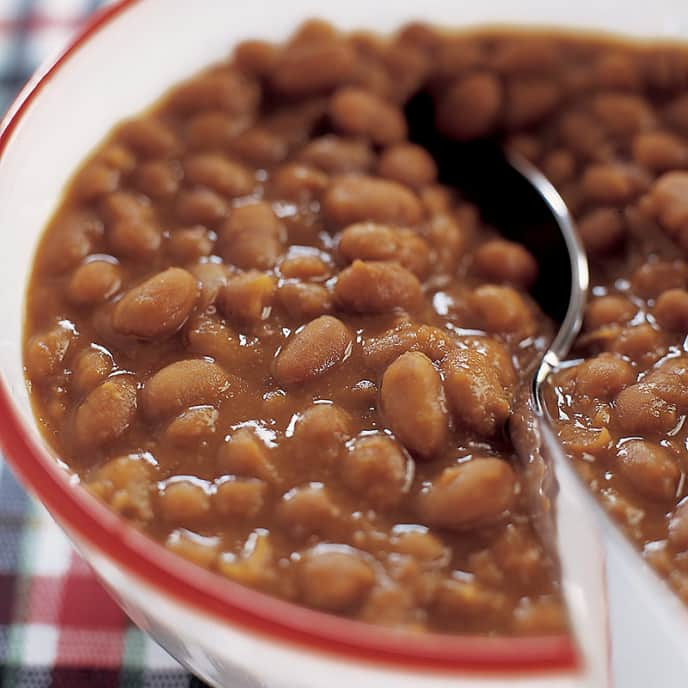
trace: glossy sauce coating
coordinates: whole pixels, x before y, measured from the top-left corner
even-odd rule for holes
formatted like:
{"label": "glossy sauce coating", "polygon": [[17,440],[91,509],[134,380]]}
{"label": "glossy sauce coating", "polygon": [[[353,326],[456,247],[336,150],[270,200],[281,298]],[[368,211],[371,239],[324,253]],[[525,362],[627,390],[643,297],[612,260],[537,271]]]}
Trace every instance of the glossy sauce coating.
{"label": "glossy sauce coating", "polygon": [[[176,87],[150,112],[120,125],[79,171],[40,246],[29,292],[25,363],[37,415],[49,440],[90,491],[174,552],[234,580],[321,610],[406,629],[505,634],[554,633],[567,627],[554,567],[533,532],[520,468],[505,431],[517,392],[553,329],[527,294],[539,268],[526,249],[497,236],[458,193],[437,183],[435,164],[425,151],[407,142],[403,105],[420,88],[436,97],[438,127],[460,139],[496,134],[536,162],[567,197],[595,264],[596,291],[580,351],[606,350],[605,356],[559,377],[560,398],[579,415],[558,428],[573,454],[603,456],[620,501],[652,483],[645,524],[665,509],[659,536],[672,538],[671,553],[688,544],[680,507],[673,511],[683,489],[680,442],[683,403],[680,362],[642,377],[667,352],[679,353],[679,332],[686,322],[688,275],[678,247],[688,226],[682,156],[688,109],[677,95],[684,84],[685,54],[582,38],[503,33],[447,34],[416,24],[387,39],[362,33],[345,36],[322,22],[308,22],[281,47],[254,41],[239,45],[233,58]],[[634,437],[609,452],[627,428]],[[615,421],[595,427],[607,408]]]}

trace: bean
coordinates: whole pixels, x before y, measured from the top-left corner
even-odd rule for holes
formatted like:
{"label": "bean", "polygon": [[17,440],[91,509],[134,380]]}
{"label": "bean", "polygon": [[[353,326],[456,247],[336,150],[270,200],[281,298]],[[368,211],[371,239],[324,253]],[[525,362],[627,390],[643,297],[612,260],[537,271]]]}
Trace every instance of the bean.
{"label": "bean", "polygon": [[536,260],[529,251],[519,244],[501,239],[494,239],[482,244],[475,253],[474,258],[475,265],[480,274],[489,280],[506,282],[522,289],[528,289],[534,284],[538,273],[538,266]]}
{"label": "bean", "polygon": [[435,68],[438,75],[449,79],[458,74],[463,74],[480,66],[483,61],[482,49],[477,42],[464,37],[452,36],[442,40],[434,52]]}
{"label": "bean", "polygon": [[584,171],[581,180],[581,191],[590,202],[612,205],[626,203],[632,200],[649,185],[649,177],[640,169],[627,164],[615,163],[599,163],[588,166]]}
{"label": "bean", "polygon": [[169,424],[165,432],[166,438],[177,446],[185,446],[194,447],[205,440],[215,432],[219,413],[213,406],[196,406],[182,412]]}
{"label": "bean", "polygon": [[389,85],[388,92],[384,94],[392,101],[401,105],[405,103],[416,93],[420,90],[430,74],[430,59],[421,51],[395,42],[390,45],[381,56],[384,68],[388,75],[385,80]]}
{"label": "bean", "polygon": [[399,240],[396,228],[386,225],[370,222],[361,222],[349,226],[342,231],[339,237],[338,248],[341,255],[350,262],[355,259],[370,260],[393,260],[399,248]]}
{"label": "bean", "polygon": [[341,517],[341,512],[334,502],[327,488],[319,483],[312,483],[306,486],[295,488],[284,494],[276,510],[276,516],[279,523],[294,537],[303,538],[313,534],[325,534]]}
{"label": "bean", "polygon": [[635,56],[620,51],[601,55],[596,65],[596,80],[600,87],[616,90],[627,91],[641,90],[642,85],[642,77]]}
{"label": "bean", "polygon": [[201,111],[188,119],[185,130],[188,147],[193,150],[221,150],[229,147],[237,135],[246,129],[246,120],[235,117],[221,111]]}
{"label": "bean", "polygon": [[578,227],[581,238],[587,250],[593,253],[604,254],[617,248],[624,238],[626,230],[621,212],[614,207],[600,207],[589,212],[581,218]]}
{"label": "bean", "polygon": [[188,560],[197,565],[207,569],[213,565],[219,554],[219,538],[202,536],[184,529],[175,529],[168,537],[165,542],[165,547],[176,554]]}
{"label": "bean", "polygon": [[470,303],[481,328],[490,333],[502,333],[519,334],[525,336],[532,332],[535,326],[531,309],[519,292],[511,287],[486,284],[474,290],[470,298]]}
{"label": "bean", "polygon": [[678,419],[675,407],[664,401],[650,385],[640,382],[624,388],[617,396],[614,403],[615,417],[623,433],[629,435],[652,436],[666,433],[676,425]]}
{"label": "bean", "polygon": [[402,113],[397,107],[368,91],[355,87],[342,87],[332,97],[329,107],[329,113],[335,127],[349,135],[363,137],[379,145],[389,145],[400,142],[406,138],[407,132],[406,122]]}
{"label": "bean", "polygon": [[518,130],[535,124],[552,115],[555,109],[559,106],[562,96],[561,87],[554,79],[534,76],[523,76],[515,75],[508,79],[506,83],[504,99],[504,117],[507,127],[513,130]]}
{"label": "bean", "polygon": [[228,219],[220,229],[218,239],[218,252],[225,260],[242,269],[254,269],[265,270],[274,266],[283,251],[284,228],[267,202],[254,202],[233,209]]}
{"label": "bean", "polygon": [[74,419],[74,435],[78,444],[83,447],[94,447],[107,445],[125,433],[134,421],[137,407],[137,386],[132,377],[119,375],[108,379],[91,391],[77,409]]}
{"label": "bean", "polygon": [[173,154],[178,148],[178,141],[173,131],[162,122],[150,117],[143,117],[128,121],[119,127],[117,137],[129,148],[142,157],[156,158],[163,157]]}
{"label": "bean", "polygon": [[219,483],[213,496],[213,503],[216,511],[222,516],[232,519],[255,519],[263,508],[267,497],[267,485],[263,481],[252,478],[236,478],[232,476]]}
{"label": "bean", "polygon": [[442,46],[454,39],[454,36],[445,35],[433,25],[420,21],[412,21],[402,26],[397,35],[400,45],[411,47],[422,50],[428,53],[434,53],[442,48]]}
{"label": "bean", "polygon": [[423,459],[429,459],[441,451],[446,441],[448,433],[448,417],[444,392],[440,375],[426,355],[419,352],[408,352],[403,354],[387,368],[382,378],[380,398],[381,412],[395,435],[408,450]]}
{"label": "bean", "polygon": [[135,224],[141,224],[147,222],[151,222],[153,217],[153,210],[148,200],[144,197],[129,191],[116,191],[105,196],[100,204],[102,214],[105,221],[108,226],[120,223]]}
{"label": "bean", "polygon": [[119,257],[142,261],[148,261],[157,253],[162,242],[162,235],[160,229],[151,222],[139,220],[120,220],[107,229],[107,239],[113,254]]}
{"label": "bean", "polygon": [[169,268],[130,290],[117,304],[113,312],[113,327],[119,333],[147,339],[169,336],[179,330],[188,318],[196,303],[199,293],[197,281],[189,272],[180,268]]}
{"label": "bean", "polygon": [[522,602],[514,611],[514,629],[517,634],[525,636],[538,636],[544,633],[551,634],[558,634],[565,630],[568,624],[568,620],[561,604],[556,599],[541,598],[534,601],[530,601],[526,604]]}
{"label": "bean", "polygon": [[220,401],[224,395],[232,396],[242,387],[238,379],[228,376],[217,364],[201,359],[188,359],[174,362],[157,371],[145,382],[141,397],[143,411],[147,417],[154,420],[172,416],[189,407],[204,405],[213,405]]}
{"label": "bean", "polygon": [[286,282],[281,285],[277,292],[277,299],[280,304],[291,317],[300,320],[310,320],[333,311],[333,304],[331,295],[327,288],[321,285],[299,282]]}
{"label": "bean", "polygon": [[497,593],[478,580],[458,580],[450,578],[442,581],[437,590],[434,602],[437,612],[444,615],[478,619],[489,618],[493,615],[501,613],[507,604],[506,597],[501,593]]}
{"label": "bean", "polygon": [[187,159],[184,164],[185,177],[191,184],[208,188],[226,197],[232,198],[247,195],[252,192],[255,181],[254,177],[247,168],[240,164],[230,160],[221,155],[212,153],[199,153]]}
{"label": "bean", "polygon": [[364,560],[362,554],[348,547],[320,545],[303,554],[299,567],[299,581],[304,602],[309,606],[328,611],[341,612],[361,604],[373,586],[375,579],[375,575],[372,569]]}
{"label": "bean", "polygon": [[43,334],[36,335],[28,341],[25,354],[27,372],[34,383],[39,383],[50,377],[59,373],[71,346],[77,338],[76,330],[61,323]]}
{"label": "bean", "polygon": [[277,62],[279,51],[277,46],[266,41],[256,40],[245,40],[236,45],[233,55],[234,61],[242,71],[258,77],[265,78],[271,74]]}
{"label": "bean", "polygon": [[643,379],[643,383],[649,385],[657,395],[665,401],[676,406],[682,413],[688,410],[688,362],[685,356],[677,356],[663,361],[656,368],[649,370]]}
{"label": "bean", "polygon": [[670,289],[663,292],[657,299],[655,307],[653,312],[656,320],[662,328],[670,331],[683,332],[688,330],[688,292],[684,289]]}
{"label": "bean", "polygon": [[425,325],[416,326],[406,323],[398,327],[392,329],[377,337],[368,338],[363,344],[363,353],[366,364],[376,370],[386,368],[403,353],[410,351],[420,351],[434,361],[438,361],[446,356],[450,350],[454,348],[454,344],[447,331]]}
{"label": "bean", "polygon": [[205,313],[200,315],[191,317],[184,328],[184,337],[188,350],[194,353],[213,358],[226,366],[234,365],[236,361],[237,349],[240,345],[236,333],[216,314]]}
{"label": "bean", "polygon": [[72,378],[71,378],[74,389],[81,394],[89,392],[108,377],[113,370],[114,364],[111,354],[104,349],[93,346],[85,349],[79,354],[73,366]]}
{"label": "bean", "polygon": [[686,167],[688,163],[688,144],[681,138],[668,132],[655,131],[638,134],[634,139],[632,148],[634,159],[641,165],[653,171],[663,172],[672,169]]}
{"label": "bean", "polygon": [[193,78],[176,87],[167,98],[168,106],[179,114],[189,114],[207,110],[218,110],[237,117],[252,115],[258,108],[261,98],[261,90],[257,81],[250,77],[232,69],[209,71]]}
{"label": "bean", "polygon": [[213,236],[206,228],[200,225],[173,230],[167,242],[167,250],[174,260],[180,263],[187,263],[196,261],[209,255],[212,253],[214,243]]}
{"label": "bean", "polygon": [[668,123],[682,134],[688,134],[688,96],[681,94],[669,101],[664,113]]}
{"label": "bean", "polygon": [[358,222],[370,221],[393,225],[412,226],[420,222],[423,215],[423,209],[417,196],[403,186],[395,182],[364,176],[343,175],[331,181],[322,199],[322,209],[327,219],[341,227]]}
{"label": "bean", "polygon": [[683,500],[679,505],[674,512],[669,522],[668,537],[670,543],[677,551],[685,551],[688,547],[688,501]]}
{"label": "bean", "polygon": [[377,223],[368,222],[353,224],[343,230],[339,238],[338,247],[340,254],[349,261],[357,259],[373,261],[395,261],[421,278],[428,273],[430,262],[430,250],[427,242],[412,230],[403,228],[396,228]]}
{"label": "bean", "polygon": [[321,466],[330,464],[341,455],[344,449],[344,443],[351,437],[353,420],[348,413],[334,404],[315,404],[304,411],[295,426],[293,437],[303,455],[309,458],[309,462],[316,466]]}
{"label": "bean", "polygon": [[656,45],[645,53],[647,60],[643,66],[642,73],[648,92],[653,93],[659,92],[666,94],[681,92],[683,86],[686,67],[686,54],[683,50],[673,51],[662,45]]}
{"label": "bean", "polygon": [[264,127],[256,126],[241,132],[230,141],[229,148],[234,154],[250,165],[257,167],[269,167],[283,161],[288,153],[288,146],[286,141],[280,136]]}
{"label": "bean", "polygon": [[417,190],[435,183],[437,179],[437,167],[433,159],[425,149],[417,145],[406,143],[401,143],[389,147],[382,154],[379,161],[377,170],[379,175],[386,178]]}
{"label": "bean", "polygon": [[592,109],[599,122],[605,127],[610,134],[621,137],[629,137],[642,131],[652,129],[655,125],[656,120],[653,111],[647,102],[639,96],[620,93],[605,93],[595,96],[592,105]]}
{"label": "bean", "polygon": [[152,467],[145,459],[138,455],[127,455],[112,459],[97,469],[92,477],[86,482],[86,486],[90,492],[106,503],[116,512],[127,518],[137,520],[141,522],[151,521],[154,516],[152,497]]}
{"label": "bean", "polygon": [[227,202],[222,197],[212,190],[203,188],[198,188],[187,191],[183,191],[178,194],[175,209],[175,213],[180,222],[187,224],[202,224],[210,227],[225,217],[228,209]]}
{"label": "bean", "polygon": [[229,271],[225,265],[212,262],[200,262],[190,266],[188,271],[194,276],[200,286],[200,295],[197,304],[197,311],[201,312],[211,305],[215,303],[220,290],[226,283],[228,279]]}
{"label": "bean", "polygon": [[587,360],[576,368],[576,391],[587,396],[602,399],[610,399],[614,397],[624,388],[635,382],[635,372],[630,363],[612,354],[603,353],[595,357]]}
{"label": "bean", "polygon": [[343,459],[340,469],[342,480],[358,498],[380,509],[388,509],[399,505],[407,492],[412,474],[412,463],[396,441],[384,435],[372,435],[357,438]]}
{"label": "bean", "polygon": [[344,361],[348,356],[353,343],[352,333],[340,320],[328,315],[324,315],[310,322],[301,329],[296,331],[277,354],[273,366],[273,375],[281,385],[293,385],[302,383],[324,374]]}
{"label": "bean", "polygon": [[398,309],[413,310],[419,306],[422,296],[420,283],[413,273],[395,263],[355,260],[353,264],[339,273],[334,289],[334,297],[339,306],[345,310],[363,313],[380,313]]}
{"label": "bean", "polygon": [[253,431],[247,427],[243,427],[234,431],[225,443],[220,447],[217,460],[218,470],[238,476],[252,478],[256,478],[269,483],[274,483],[278,477],[277,471],[271,462],[268,453],[268,449]]}
{"label": "bean", "polygon": [[515,499],[516,477],[510,465],[505,460],[489,457],[475,457],[467,462],[444,469],[438,478],[417,495],[416,506],[420,518],[431,526],[455,529],[473,528],[487,526],[498,520],[502,514],[510,509]]}
{"label": "bean", "polygon": [[461,140],[466,140],[481,137],[489,134],[497,123],[502,106],[503,98],[502,87],[496,76],[488,72],[474,72],[458,78],[443,94],[437,106],[437,122],[440,129],[449,135]]}
{"label": "bean", "polygon": [[136,158],[132,152],[125,146],[114,143],[110,143],[98,153],[97,160],[109,167],[117,170],[121,173],[130,173],[136,168]]}
{"label": "bean", "polygon": [[169,198],[175,195],[179,189],[182,172],[181,168],[178,164],[167,161],[152,161],[143,164],[139,167],[136,173],[135,183],[137,188],[143,193],[152,198],[161,199]]}
{"label": "bean", "polygon": [[655,299],[664,292],[673,289],[685,288],[688,284],[688,264],[681,260],[671,261],[658,260],[646,262],[634,271],[631,277],[631,286],[634,293],[645,299]]}
{"label": "bean", "polygon": [[607,427],[581,427],[577,425],[564,425],[558,431],[559,438],[565,448],[570,454],[586,458],[584,455],[607,457],[613,439]]}
{"label": "bean", "polygon": [[326,279],[331,273],[331,267],[326,259],[320,255],[300,254],[285,257],[280,264],[280,272],[283,277],[287,279],[296,279],[300,280],[317,279]]}
{"label": "bean", "polygon": [[664,174],[656,180],[649,193],[649,200],[656,216],[667,231],[675,235],[681,235],[688,231],[688,172],[678,171],[672,171]]}
{"label": "bean", "polygon": [[329,91],[346,82],[354,75],[357,64],[356,54],[352,47],[343,39],[321,40],[313,43],[299,42],[286,47],[279,55],[272,74],[272,82],[278,90],[288,95],[300,96]]}
{"label": "bean", "polygon": [[279,198],[297,203],[307,203],[318,198],[328,185],[328,176],[321,171],[298,163],[290,163],[279,168],[273,175],[272,184],[274,194]]}
{"label": "bean", "polygon": [[653,500],[666,501],[673,499],[676,495],[681,472],[675,460],[668,451],[658,444],[642,440],[630,440],[622,444],[617,453],[617,468],[620,474],[643,496]]}
{"label": "bean", "polygon": [[231,278],[219,292],[217,302],[220,311],[225,317],[248,321],[259,321],[269,316],[271,309],[276,288],[276,280],[272,275],[253,270]]}
{"label": "bean", "polygon": [[43,243],[39,264],[40,269],[53,273],[61,273],[74,268],[91,253],[96,241],[103,235],[104,230],[102,222],[94,213],[84,210],[75,210],[58,216],[50,225]]}
{"label": "bean", "polygon": [[440,538],[430,533],[428,529],[422,526],[415,526],[409,527],[405,525],[393,528],[390,544],[395,552],[409,555],[420,562],[433,562],[446,561],[448,553],[447,549]]}
{"label": "bean", "polygon": [[444,378],[445,389],[450,409],[457,425],[484,437],[492,437],[504,426],[510,414],[513,396],[513,383],[515,379],[515,372],[508,353],[498,342],[491,349],[482,351],[474,348],[464,348],[456,350],[442,361],[441,367]]}
{"label": "bean", "polygon": [[91,201],[105,194],[113,192],[118,189],[120,181],[120,171],[102,162],[96,160],[89,163],[80,170],[73,183],[73,187],[80,200],[87,201]]}
{"label": "bean", "polygon": [[207,483],[196,478],[181,478],[177,476],[171,480],[166,481],[161,487],[158,497],[159,514],[167,522],[183,524],[196,521],[202,521],[211,514],[211,506],[210,487]]}
{"label": "bean", "polygon": [[554,184],[558,186],[570,181],[576,171],[576,160],[571,151],[561,148],[548,153],[542,162],[542,170],[546,177]]}
{"label": "bean", "polygon": [[271,130],[283,138],[290,149],[302,146],[314,133],[322,123],[327,111],[327,99],[315,97],[304,101],[286,106],[279,111],[268,117],[264,122]]}
{"label": "bean", "polygon": [[240,557],[230,553],[220,556],[216,564],[218,572],[223,575],[243,584],[258,587],[273,588],[278,573],[275,563],[275,554],[269,533],[263,529],[256,529],[250,534],[245,543]]}
{"label": "bean", "polygon": [[663,334],[646,322],[639,325],[623,328],[610,343],[610,350],[627,357],[636,362],[653,362],[662,356],[666,350]]}
{"label": "bean", "polygon": [[289,47],[307,45],[314,43],[336,41],[342,38],[336,27],[331,23],[322,19],[312,18],[306,20],[300,24],[290,38],[287,44]]}
{"label": "bean", "polygon": [[82,265],[74,272],[68,286],[69,299],[77,305],[94,305],[111,297],[118,291],[121,285],[121,279],[119,266],[108,261],[102,260],[95,260]]}
{"label": "bean", "polygon": [[302,148],[298,155],[298,159],[301,163],[321,170],[329,175],[357,172],[362,173],[369,172],[373,166],[375,156],[369,144],[356,138],[346,138],[334,135],[327,135],[310,141]]}
{"label": "bean", "polygon": [[527,39],[523,37],[514,37],[511,41],[507,38],[500,41],[495,45],[494,50],[490,63],[496,70],[503,74],[510,75],[522,73],[531,74],[538,74],[547,73],[558,67],[562,57],[560,50],[553,40],[543,36],[532,36]]}
{"label": "bean", "polygon": [[603,128],[596,118],[588,113],[577,111],[563,113],[560,119],[559,128],[559,136],[563,145],[585,161],[600,161],[608,158],[611,146]]}
{"label": "bean", "polygon": [[425,235],[426,239],[434,251],[438,270],[453,270],[464,253],[467,241],[467,232],[465,226],[461,224],[451,214],[439,213],[432,218],[426,229]]}
{"label": "bean", "polygon": [[586,331],[591,331],[596,330],[604,326],[617,323],[621,324],[629,322],[635,315],[637,311],[637,307],[628,299],[622,296],[612,294],[598,297],[591,300],[586,309],[584,322]]}

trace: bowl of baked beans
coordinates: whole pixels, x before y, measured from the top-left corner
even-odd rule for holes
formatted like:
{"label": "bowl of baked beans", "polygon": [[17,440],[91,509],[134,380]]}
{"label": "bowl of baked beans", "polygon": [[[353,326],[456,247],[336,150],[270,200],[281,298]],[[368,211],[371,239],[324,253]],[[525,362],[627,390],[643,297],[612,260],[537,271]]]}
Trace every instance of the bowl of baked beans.
{"label": "bowl of baked beans", "polygon": [[[61,56],[34,76],[10,111],[0,135],[0,217],[11,236],[2,253],[0,439],[13,469],[57,520],[131,618],[181,662],[213,685],[279,688],[338,686],[610,686],[609,633],[619,686],[678,685],[685,668],[680,646],[688,597],[688,353],[688,48],[681,44],[680,6],[667,0],[637,15],[614,3],[582,2],[568,8],[460,3],[318,6],[302,3],[186,3],[179,0],[123,0],[98,15]],[[568,460],[587,487],[585,499],[572,498],[562,483],[558,500],[582,567],[573,582],[534,519],[528,474],[509,434],[515,411],[558,327],[532,294],[543,265],[527,246],[502,236],[461,189],[443,183],[432,152],[411,140],[408,104],[420,95],[433,101],[432,128],[456,141],[492,140],[528,159],[552,182],[572,213],[592,270],[583,329],[569,357],[543,387],[547,441]],[[604,571],[605,547],[610,554],[611,631]],[[631,656],[632,639],[642,637],[646,655]]]}

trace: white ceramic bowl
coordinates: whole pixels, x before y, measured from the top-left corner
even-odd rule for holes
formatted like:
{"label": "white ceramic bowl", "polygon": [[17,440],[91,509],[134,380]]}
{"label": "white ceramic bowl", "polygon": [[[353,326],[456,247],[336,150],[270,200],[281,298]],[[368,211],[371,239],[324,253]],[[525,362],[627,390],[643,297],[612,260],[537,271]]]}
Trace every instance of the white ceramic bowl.
{"label": "white ceramic bowl", "polygon": [[[37,432],[24,382],[21,352],[24,291],[37,239],[58,203],[68,175],[118,120],[144,109],[172,84],[227,54],[234,42],[250,36],[282,40],[303,18],[323,16],[343,28],[371,28],[388,31],[413,18],[456,26],[480,23],[518,23],[575,26],[644,35],[688,36],[688,13],[683,0],[655,0],[651,7],[631,11],[628,1],[580,0],[565,7],[547,0],[492,0],[480,3],[463,0],[441,0],[424,6],[410,0],[371,4],[363,0],[324,4],[307,0],[254,0],[242,3],[210,0],[125,0],[97,16],[61,56],[38,72],[10,110],[0,134],[0,225],[7,235],[0,257],[0,319],[4,326],[0,338],[0,441],[19,477],[47,507],[130,616],[174,656],[213,685],[235,688],[380,688],[443,688],[520,686],[530,688],[600,687],[608,684],[606,611],[601,563],[592,515],[578,501],[570,507],[568,527],[580,534],[583,583],[566,591],[582,641],[579,647],[566,637],[517,639],[411,636],[310,611],[255,592],[194,567],[137,533],[71,482]],[[660,667],[649,675],[662,677],[661,688],[674,686],[672,675],[684,681],[681,669],[663,675]],[[634,668],[618,685],[625,688],[652,684],[627,682],[640,675]],[[681,615],[662,589],[662,605]],[[636,556],[624,554],[626,566],[642,566]],[[677,658],[672,649],[663,666]]]}

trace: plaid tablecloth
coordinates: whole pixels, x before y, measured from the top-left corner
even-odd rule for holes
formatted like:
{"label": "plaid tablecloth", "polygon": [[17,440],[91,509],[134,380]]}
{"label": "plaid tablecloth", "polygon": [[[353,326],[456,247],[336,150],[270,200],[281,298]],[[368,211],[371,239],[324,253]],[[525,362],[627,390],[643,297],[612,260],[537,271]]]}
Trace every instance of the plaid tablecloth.
{"label": "plaid tablecloth", "polygon": [[[150,639],[130,624],[124,614],[109,597],[42,507],[29,498],[0,458],[0,688],[199,688],[205,684],[192,677]],[[59,50],[85,17],[104,3],[100,0],[0,0],[0,110],[4,111],[17,91],[42,59]]]}

